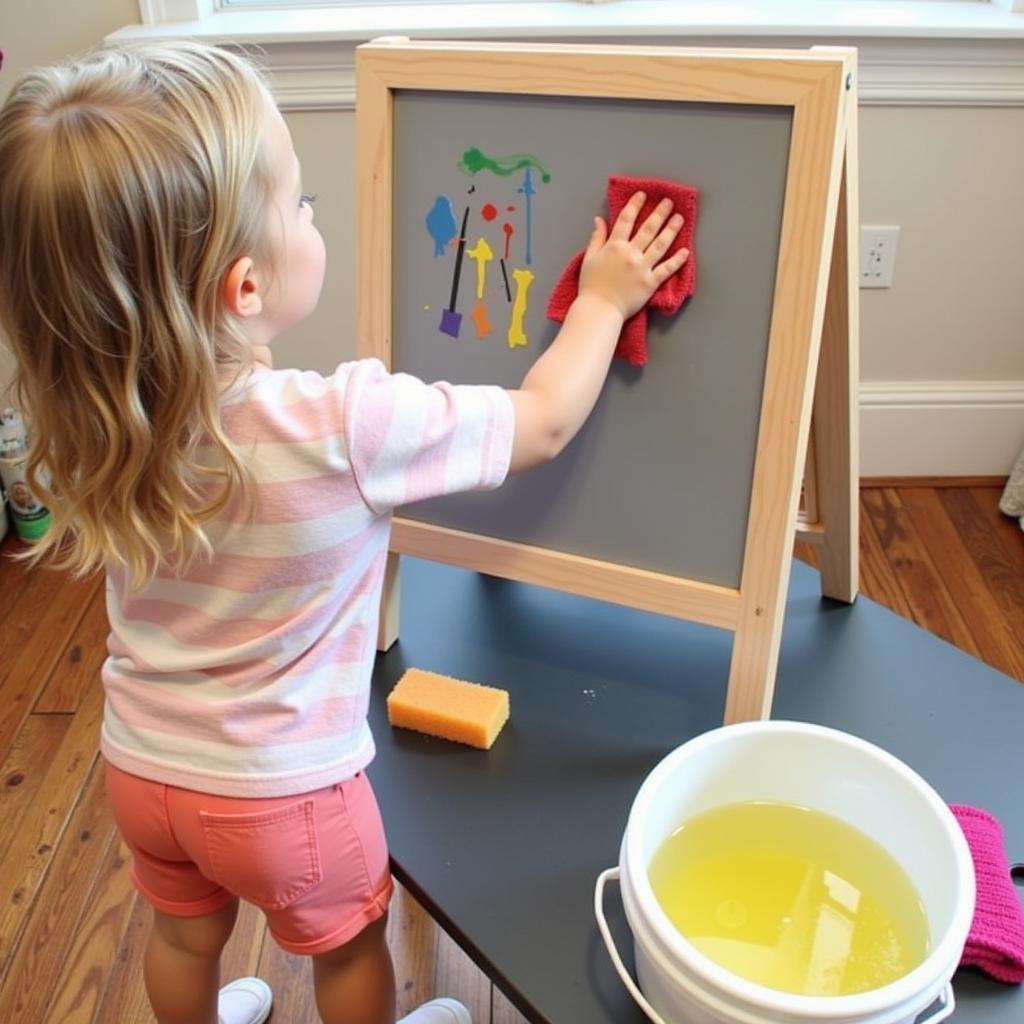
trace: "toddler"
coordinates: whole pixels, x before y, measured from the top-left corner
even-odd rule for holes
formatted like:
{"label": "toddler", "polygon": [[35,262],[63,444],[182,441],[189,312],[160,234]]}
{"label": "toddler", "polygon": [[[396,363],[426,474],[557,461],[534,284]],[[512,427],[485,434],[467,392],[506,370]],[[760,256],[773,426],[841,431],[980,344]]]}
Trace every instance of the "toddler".
{"label": "toddler", "polygon": [[[601,390],[622,324],[684,263],[686,251],[664,258],[683,221],[665,202],[637,226],[644,196],[636,194],[610,229],[596,217],[574,303],[559,333],[516,389],[424,383],[371,360],[343,363],[330,375],[271,368],[270,344],[315,309],[325,274],[325,252],[287,128],[259,74],[246,59],[212,46],[165,44],[100,50],[78,61],[30,72],[15,85],[0,115],[0,326],[16,357],[16,387],[34,428],[29,479],[54,518],[52,528],[31,554],[77,572],[105,570],[110,628],[101,741],[113,814],[133,857],[133,882],[155,911],[143,971],[158,1024],[260,1024],[270,1013],[271,993],[260,979],[242,979],[219,990],[219,961],[242,898],[263,909],[273,938],[288,952],[312,957],[317,1008],[325,1024],[394,1024],[396,994],[384,925],[392,885],[380,814],[364,771],[374,755],[367,707],[392,509],[404,503],[458,490],[499,487],[506,475],[552,459],[582,426]],[[469,1024],[469,1013],[455,1000],[437,998],[404,1017],[405,1024]]]}

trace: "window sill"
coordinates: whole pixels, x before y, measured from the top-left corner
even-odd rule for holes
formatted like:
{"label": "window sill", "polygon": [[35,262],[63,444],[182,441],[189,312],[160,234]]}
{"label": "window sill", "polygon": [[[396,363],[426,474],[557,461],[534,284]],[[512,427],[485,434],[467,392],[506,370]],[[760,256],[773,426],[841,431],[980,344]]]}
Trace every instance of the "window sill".
{"label": "window sill", "polygon": [[856,45],[860,51],[860,103],[1001,106],[1024,106],[1024,13],[1013,13],[990,3],[858,0],[620,0],[614,3],[516,2],[499,3],[370,3],[329,8],[300,8],[289,10],[227,9],[196,20],[126,26],[108,37],[112,42],[184,36],[259,47],[263,51],[283,108],[350,107],[354,101],[354,46],[381,35],[408,35],[416,38],[547,41],[712,46],[804,47],[816,44]]}
{"label": "window sill", "polygon": [[779,36],[807,37],[1024,39],[1024,16],[987,3],[946,0],[774,0],[619,0],[613,3],[517,2],[499,3],[370,3],[322,8],[294,8],[290,10],[222,9],[195,21],[129,27],[122,32],[133,37],[187,33],[217,41],[256,43],[331,41],[363,41],[384,33],[440,38],[479,38],[570,37],[602,38]]}

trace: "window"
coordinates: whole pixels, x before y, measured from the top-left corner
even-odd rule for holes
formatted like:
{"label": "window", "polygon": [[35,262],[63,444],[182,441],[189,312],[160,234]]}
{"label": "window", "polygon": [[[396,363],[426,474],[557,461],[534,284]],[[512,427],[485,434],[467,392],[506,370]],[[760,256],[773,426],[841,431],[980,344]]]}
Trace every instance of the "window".
{"label": "window", "polygon": [[[850,20],[862,25],[873,19],[880,25],[893,24],[909,8],[918,8],[909,19],[912,23],[947,22],[959,8],[968,21],[974,21],[986,7],[996,8],[998,12],[1024,12],[1024,0],[744,0],[722,0],[712,3],[683,0],[568,0],[580,8],[605,9],[612,20],[631,21],[630,14],[654,17],[659,10],[671,9],[675,21],[686,24],[686,7],[693,7],[694,21],[701,24],[717,18],[724,23],[799,21],[802,13],[806,20],[825,25],[841,25]],[[564,9],[565,4],[537,2],[526,4],[521,0],[491,0],[487,3],[471,0],[139,0],[143,23],[152,24],[202,20],[216,14],[243,15],[246,11],[261,12],[356,8],[368,10],[397,6],[412,10],[419,8],[448,8],[449,16],[444,21],[455,21],[453,10],[461,6],[484,8],[492,5],[525,6],[533,8],[540,21],[549,22],[539,13],[546,7]],[[851,9],[863,9],[851,15]]]}

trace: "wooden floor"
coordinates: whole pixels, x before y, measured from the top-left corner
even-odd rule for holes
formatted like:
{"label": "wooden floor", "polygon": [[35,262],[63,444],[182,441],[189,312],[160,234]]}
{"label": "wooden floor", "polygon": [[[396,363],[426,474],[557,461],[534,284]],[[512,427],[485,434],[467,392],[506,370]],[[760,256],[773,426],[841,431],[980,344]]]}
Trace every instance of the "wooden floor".
{"label": "wooden floor", "polygon": [[[6,1024],[140,1024],[151,1021],[141,981],[140,959],[148,915],[129,884],[127,859],[105,806],[96,742],[102,702],[98,673],[104,654],[106,627],[100,580],[76,581],[53,572],[31,571],[5,557],[0,560],[0,1020]],[[1016,522],[998,513],[998,486],[868,487],[862,491],[862,592],[1005,673],[1024,681],[1024,536]],[[399,1009],[403,1012],[434,994],[456,995],[469,1005],[477,1024],[521,1024],[523,1019],[404,892],[397,899],[390,926],[398,976]],[[278,1024],[316,1024],[308,961],[282,954],[266,935],[260,915],[245,909],[225,957],[224,978],[257,972],[275,987]],[[0,554],[17,550],[17,542],[8,537]],[[797,554],[813,562],[814,551],[801,547]]]}

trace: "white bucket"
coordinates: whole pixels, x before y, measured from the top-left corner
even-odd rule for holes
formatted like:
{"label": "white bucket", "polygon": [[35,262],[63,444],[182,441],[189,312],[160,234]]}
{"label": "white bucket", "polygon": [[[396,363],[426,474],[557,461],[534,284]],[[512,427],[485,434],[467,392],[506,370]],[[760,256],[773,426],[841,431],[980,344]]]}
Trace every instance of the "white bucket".
{"label": "white bucket", "polygon": [[[926,1021],[935,1024],[955,1009],[950,981],[962,954],[974,910],[975,886],[972,859],[962,831],[947,805],[923,779],[895,757],[869,743],[833,729],[802,723],[767,721],[726,726],[701,735],[668,754],[645,779],[633,803],[622,842],[619,866],[602,872],[595,888],[595,913],[608,950],[626,986],[654,1024],[910,1024],[937,999],[942,1000]],[[806,996],[768,988],[735,975],[703,955],[678,932],[658,903],[648,877],[648,865],[659,846],[685,820],[719,805],[751,800],[786,801],[834,815],[872,838],[896,859],[914,882],[925,909],[932,949],[920,966],[885,986],[849,996]],[[639,990],[621,962],[603,915],[603,892],[607,881],[620,880],[623,905],[632,932]]]}

